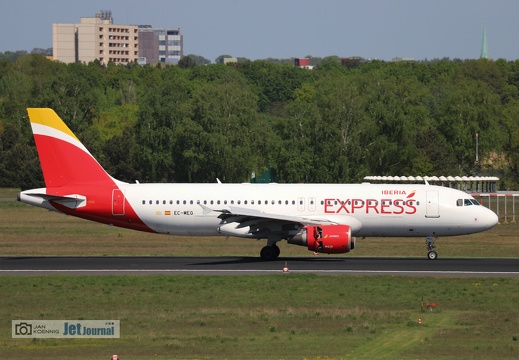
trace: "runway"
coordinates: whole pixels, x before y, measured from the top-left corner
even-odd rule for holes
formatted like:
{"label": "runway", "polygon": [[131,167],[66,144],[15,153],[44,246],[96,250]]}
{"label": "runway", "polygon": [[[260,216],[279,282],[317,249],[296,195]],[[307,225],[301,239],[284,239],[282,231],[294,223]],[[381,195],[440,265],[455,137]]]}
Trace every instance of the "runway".
{"label": "runway", "polygon": [[519,277],[519,259],[475,258],[456,258],[439,259],[432,261],[425,258],[377,258],[337,257],[321,255],[314,257],[288,257],[266,262],[254,257],[0,257],[0,275],[105,275],[189,274],[204,275],[246,275],[308,273],[323,275],[360,275],[437,276],[494,277]]}

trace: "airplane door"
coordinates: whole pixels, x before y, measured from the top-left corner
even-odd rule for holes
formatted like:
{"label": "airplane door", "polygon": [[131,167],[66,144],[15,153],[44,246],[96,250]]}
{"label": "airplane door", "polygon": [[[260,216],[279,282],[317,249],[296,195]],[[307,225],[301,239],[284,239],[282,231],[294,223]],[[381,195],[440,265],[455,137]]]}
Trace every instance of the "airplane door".
{"label": "airplane door", "polygon": [[124,191],[123,191],[119,189],[114,189],[112,193],[112,214],[115,216],[120,216],[125,215],[125,202]]}
{"label": "airplane door", "polygon": [[427,198],[426,203],[426,217],[429,218],[438,218],[440,217],[439,212],[439,200],[438,191],[427,191],[426,193]]}

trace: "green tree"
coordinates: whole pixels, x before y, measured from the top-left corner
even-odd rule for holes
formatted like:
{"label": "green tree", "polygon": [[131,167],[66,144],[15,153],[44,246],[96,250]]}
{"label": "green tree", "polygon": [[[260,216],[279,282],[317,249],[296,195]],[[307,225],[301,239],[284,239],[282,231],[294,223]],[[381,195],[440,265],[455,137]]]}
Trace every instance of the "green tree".
{"label": "green tree", "polygon": [[188,55],[183,57],[179,60],[178,65],[179,67],[185,69],[194,68],[197,64],[195,59]]}

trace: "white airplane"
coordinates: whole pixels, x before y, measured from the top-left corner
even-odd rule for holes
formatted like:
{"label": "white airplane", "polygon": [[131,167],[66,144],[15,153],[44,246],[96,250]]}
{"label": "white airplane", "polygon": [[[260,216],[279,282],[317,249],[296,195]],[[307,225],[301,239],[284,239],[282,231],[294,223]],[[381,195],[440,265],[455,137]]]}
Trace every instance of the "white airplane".
{"label": "white airplane", "polygon": [[346,253],[355,248],[355,237],[425,237],[430,260],[438,258],[434,243],[437,237],[470,234],[488,230],[497,224],[498,218],[494,212],[481,205],[467,193],[449,188],[424,184],[225,184],[219,182],[212,184],[147,184],[122,182],[111,177],[102,167],[54,111],[46,108],[29,108],[28,112],[40,160],[46,187],[19,192],[19,200],[29,204],[98,222],[142,231],[174,235],[203,236],[218,235],[267,240],[267,245],[261,249],[261,258],[268,260],[276,259],[281,254],[276,242],[284,240],[291,244],[304,246],[314,253]]}

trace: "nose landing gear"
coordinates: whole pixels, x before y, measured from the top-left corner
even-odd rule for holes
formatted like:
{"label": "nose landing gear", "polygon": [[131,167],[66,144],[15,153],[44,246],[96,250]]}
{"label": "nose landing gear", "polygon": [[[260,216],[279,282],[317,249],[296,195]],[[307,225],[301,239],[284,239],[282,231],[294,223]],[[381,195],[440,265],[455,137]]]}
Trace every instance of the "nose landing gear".
{"label": "nose landing gear", "polygon": [[433,260],[437,259],[438,255],[437,251],[432,250],[437,247],[434,245],[437,238],[429,237],[427,237],[426,240],[428,252],[427,255],[428,259]]}

